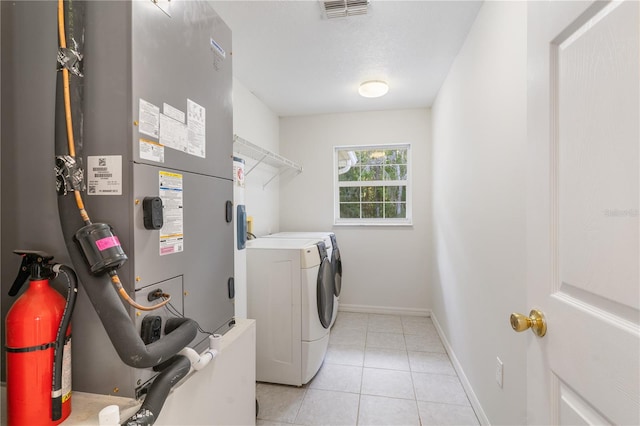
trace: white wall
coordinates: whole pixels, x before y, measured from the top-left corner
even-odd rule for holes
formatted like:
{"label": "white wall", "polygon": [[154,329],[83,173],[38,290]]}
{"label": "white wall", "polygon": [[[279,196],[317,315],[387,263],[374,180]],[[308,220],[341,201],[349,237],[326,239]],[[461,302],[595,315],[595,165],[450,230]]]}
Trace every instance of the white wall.
{"label": "white wall", "polygon": [[[335,114],[280,118],[281,154],[302,165],[304,169],[300,175],[281,182],[280,227],[282,231],[335,231],[343,260],[343,283],[340,306],[362,307],[370,311],[389,312],[424,313],[428,307],[427,290],[429,271],[431,173],[430,169],[431,119],[429,109],[404,110]],[[333,147],[341,145],[405,143],[412,143],[413,179],[413,227],[361,227],[333,225]]]}
{"label": "white wall", "polygon": [[[241,82],[233,78],[233,128],[235,134],[248,141],[276,153],[279,151],[279,118],[260,100],[251,93]],[[263,189],[263,183],[267,181],[275,171],[272,167],[261,164],[245,177],[245,202],[248,216],[252,216],[254,220],[253,234],[262,235],[279,231],[279,188],[277,179]],[[247,171],[257,162],[245,157]]]}
{"label": "white wall", "polygon": [[[486,415],[491,424],[525,424],[526,368],[525,339],[511,330],[508,319],[512,311],[528,312],[525,296],[525,165],[524,157],[526,138],[526,2],[485,2],[433,106],[433,186],[434,256],[430,296],[433,312]],[[504,389],[498,387],[494,377],[497,355],[504,361]]]}

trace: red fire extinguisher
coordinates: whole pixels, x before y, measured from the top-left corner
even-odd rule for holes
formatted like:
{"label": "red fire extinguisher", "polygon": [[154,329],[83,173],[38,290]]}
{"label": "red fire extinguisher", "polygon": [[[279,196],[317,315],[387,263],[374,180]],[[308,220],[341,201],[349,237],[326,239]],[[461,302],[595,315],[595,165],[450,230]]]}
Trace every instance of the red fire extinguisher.
{"label": "red fire extinguisher", "polygon": [[[67,418],[71,411],[71,340],[70,317],[74,306],[77,289],[77,280],[72,269],[62,265],[49,263],[54,258],[44,252],[19,250],[13,252],[23,257],[20,271],[9,292],[10,296],[15,296],[24,283],[29,279],[29,289],[17,299],[6,316],[6,349],[8,425],[57,425]],[[67,278],[69,291],[66,299],[49,285],[49,281],[59,272],[63,272]]]}

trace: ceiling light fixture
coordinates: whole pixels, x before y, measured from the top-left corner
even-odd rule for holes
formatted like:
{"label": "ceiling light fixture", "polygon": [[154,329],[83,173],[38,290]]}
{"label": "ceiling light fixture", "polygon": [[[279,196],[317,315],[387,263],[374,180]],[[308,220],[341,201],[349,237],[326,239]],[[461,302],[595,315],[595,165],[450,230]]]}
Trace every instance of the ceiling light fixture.
{"label": "ceiling light fixture", "polygon": [[360,84],[358,91],[360,95],[364,97],[371,98],[380,97],[384,95],[388,92],[389,88],[388,84],[386,82],[379,80],[373,80],[369,81],[366,81]]}

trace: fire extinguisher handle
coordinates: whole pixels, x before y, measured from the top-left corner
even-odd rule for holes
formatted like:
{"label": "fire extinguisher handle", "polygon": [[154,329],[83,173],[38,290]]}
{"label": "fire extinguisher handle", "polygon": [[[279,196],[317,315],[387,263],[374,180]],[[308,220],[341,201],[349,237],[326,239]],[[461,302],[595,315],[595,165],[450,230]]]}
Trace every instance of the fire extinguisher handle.
{"label": "fire extinguisher handle", "polygon": [[12,286],[8,292],[9,296],[16,296],[20,289],[30,276],[37,279],[47,278],[51,275],[49,263],[54,257],[43,251],[23,250],[15,250],[13,252],[23,257],[18,274]]}

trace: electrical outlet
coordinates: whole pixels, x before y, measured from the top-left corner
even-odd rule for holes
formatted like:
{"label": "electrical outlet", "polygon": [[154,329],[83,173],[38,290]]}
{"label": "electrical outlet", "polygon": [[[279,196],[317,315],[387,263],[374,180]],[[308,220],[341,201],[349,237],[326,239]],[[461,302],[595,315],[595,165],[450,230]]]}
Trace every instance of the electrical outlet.
{"label": "electrical outlet", "polygon": [[499,357],[496,358],[496,363],[495,378],[497,383],[500,388],[503,388],[503,362],[501,361]]}

